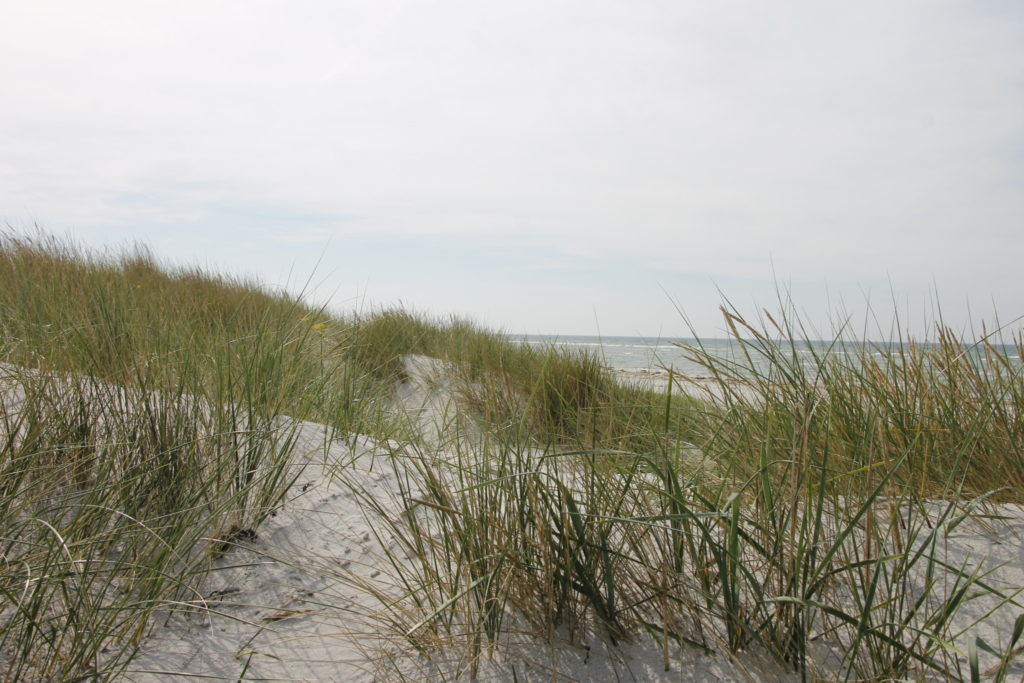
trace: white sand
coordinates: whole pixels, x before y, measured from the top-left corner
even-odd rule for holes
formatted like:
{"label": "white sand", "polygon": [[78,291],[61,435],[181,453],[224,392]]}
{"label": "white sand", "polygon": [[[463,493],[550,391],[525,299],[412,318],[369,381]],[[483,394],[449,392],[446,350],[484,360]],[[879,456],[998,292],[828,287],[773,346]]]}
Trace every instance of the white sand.
{"label": "white sand", "polygon": [[[442,652],[429,661],[408,651],[406,644],[385,633],[367,616],[379,612],[379,603],[367,592],[353,588],[349,572],[391,591],[388,568],[381,564],[381,546],[348,487],[325,478],[322,463],[351,459],[366,490],[384,493],[396,483],[376,443],[364,438],[353,447],[333,442],[323,447],[324,430],[316,424],[303,424],[302,432],[311,456],[305,475],[296,483],[295,497],[259,530],[259,538],[220,557],[204,592],[205,608],[172,615],[166,623],[159,623],[128,672],[130,681],[173,680],[185,674],[231,680],[359,681],[409,679],[449,680],[468,665],[454,654],[446,661]],[[772,680],[761,675],[742,675],[744,667],[724,656],[706,656],[694,650],[672,652],[673,672],[664,672],[661,650],[644,644],[615,649],[595,635],[584,643],[542,646],[529,640],[507,646],[501,656],[480,666],[480,680],[510,680],[514,668],[521,680],[737,680]],[[751,659],[746,666],[764,669],[766,663]]]}
{"label": "white sand", "polygon": [[[303,470],[280,510],[257,530],[257,535],[217,558],[201,595],[160,617],[125,675],[131,681],[169,681],[194,676],[209,680],[362,681],[383,680],[450,680],[470,678],[468,664],[457,652],[439,652],[428,661],[380,623],[381,597],[401,595],[383,558],[385,547],[398,548],[394,538],[382,537],[360,505],[352,486],[391,501],[398,483],[390,455],[397,445],[378,443],[367,437],[344,435],[344,440],[331,440],[324,426],[303,422],[293,464]],[[665,670],[662,650],[646,635],[637,642],[614,648],[599,633],[577,634],[572,642],[543,643],[528,636],[511,634],[492,658],[479,663],[479,680],[638,681],[790,680],[796,677],[751,653],[734,659],[721,650],[708,656],[694,647],[670,648],[670,671]],[[945,540],[946,559],[953,566],[980,564],[993,572],[985,579],[1012,592],[1024,584],[1024,511],[1018,506],[1001,506],[996,510],[1010,519],[988,530],[975,521],[961,526]],[[408,362],[411,381],[399,388],[397,405],[415,429],[428,430],[453,420],[450,384],[446,384],[444,364],[416,357]],[[969,633],[979,633],[995,647],[1005,646],[1014,620],[1024,607],[1005,605],[990,614],[996,603],[989,597],[970,604],[958,618],[969,632],[952,644],[962,661]],[[1024,665],[1016,661],[1009,678],[1018,681],[1024,676]],[[349,474],[347,485],[331,476],[341,464]],[[427,439],[443,449],[440,429]],[[827,666],[828,652],[818,652],[817,659]],[[982,666],[990,666],[994,658],[984,654]]]}
{"label": "white sand", "polygon": [[[454,652],[447,661],[441,652],[428,662],[368,617],[380,611],[380,605],[367,591],[353,587],[349,573],[378,584],[383,591],[397,593],[381,560],[381,545],[348,487],[330,480],[322,464],[350,460],[366,490],[386,493],[396,482],[381,448],[370,439],[360,439],[353,447],[335,442],[324,445],[325,430],[316,424],[303,424],[302,429],[310,463],[285,507],[259,530],[259,538],[220,557],[194,612],[175,614],[158,624],[129,670],[129,681],[175,680],[185,674],[225,680],[350,681],[468,679],[467,664]],[[514,671],[520,680],[607,681],[767,681],[796,679],[765,660],[749,655],[734,661],[725,654],[706,655],[694,648],[671,648],[669,672],[663,667],[663,653],[650,638],[617,649],[593,633],[578,642],[547,645],[522,637],[506,646],[494,660],[481,663],[479,680],[511,680]],[[986,580],[1013,590],[1024,582],[1024,512],[1017,506],[1001,506],[1000,512],[1014,517],[1014,522],[989,533],[974,523],[947,538],[946,559],[953,566],[985,560],[986,567],[1000,567]],[[964,627],[977,618],[982,623],[974,629],[993,645],[1005,645],[1015,617],[1024,610],[1005,606],[992,615],[993,599],[985,598],[969,605],[959,617]],[[1009,680],[1020,680],[1024,669],[1018,661]],[[966,651],[966,636],[956,644]]]}
{"label": "white sand", "polygon": [[[320,425],[303,423],[295,463],[305,468],[281,510],[258,530],[258,536],[218,558],[202,596],[191,611],[177,611],[158,623],[128,672],[129,681],[175,680],[186,674],[225,680],[351,681],[469,679],[469,664],[459,652],[434,652],[429,660],[410,651],[407,643],[384,631],[373,617],[381,612],[380,602],[368,591],[352,585],[362,579],[385,593],[400,594],[382,557],[382,542],[397,547],[393,540],[377,538],[351,487],[378,493],[386,501],[397,487],[388,446],[365,437],[328,442],[328,431]],[[640,681],[777,680],[787,676],[765,659],[748,655],[738,659],[722,654],[707,655],[694,648],[670,650],[671,671],[665,671],[662,650],[650,641],[613,647],[599,634],[577,635],[574,642],[543,643],[526,635],[511,634],[492,658],[479,663],[478,680],[521,680]],[[411,380],[398,388],[396,404],[413,427],[427,432],[427,442],[439,443],[443,425],[454,424],[453,392],[443,363],[413,356],[405,364]],[[331,471],[339,463],[347,463],[348,485],[331,479]],[[470,439],[481,434],[460,423],[460,431]]]}

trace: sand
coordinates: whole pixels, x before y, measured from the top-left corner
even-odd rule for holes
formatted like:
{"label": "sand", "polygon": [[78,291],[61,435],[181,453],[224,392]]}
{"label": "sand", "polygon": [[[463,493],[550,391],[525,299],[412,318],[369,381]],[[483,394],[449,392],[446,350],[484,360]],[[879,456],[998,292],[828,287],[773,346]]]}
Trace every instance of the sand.
{"label": "sand", "polygon": [[[386,450],[370,439],[359,439],[354,443],[324,442],[327,433],[320,425],[301,424],[308,465],[285,506],[259,530],[258,535],[218,559],[202,596],[191,611],[177,611],[158,623],[126,675],[132,681],[170,681],[186,674],[227,680],[351,681],[468,679],[470,663],[456,653],[437,653],[429,660],[414,653],[370,617],[380,612],[380,603],[370,593],[353,585],[353,577],[378,584],[384,592],[397,591],[382,560],[382,546],[389,540],[377,538],[349,487],[330,479],[326,465],[348,460],[365,490],[384,493],[395,486],[393,470],[384,462]],[[526,637],[506,644],[496,658],[480,663],[479,680],[510,680],[514,670],[521,680],[672,680],[777,680],[763,675],[769,663],[750,656],[737,662],[723,655],[708,656],[695,651],[672,651],[672,671],[665,672],[660,648],[640,644],[614,649],[597,633],[584,640],[543,645]],[[758,667],[762,673],[743,673]]]}
{"label": "sand", "polygon": [[[291,463],[300,473],[276,514],[213,561],[213,569],[199,595],[160,614],[124,678],[131,681],[172,681],[188,676],[206,680],[363,681],[386,680],[468,680],[473,673],[480,680],[611,681],[753,681],[796,680],[796,676],[752,651],[733,658],[721,649],[709,655],[694,647],[671,647],[665,668],[665,653],[650,637],[613,647],[599,630],[573,634],[557,633],[549,642],[511,631],[491,657],[472,663],[457,649],[419,654],[382,623],[382,601],[403,593],[385,559],[385,550],[399,548],[396,539],[384,535],[360,503],[358,492],[372,493],[381,501],[395,501],[401,474],[392,465],[392,454],[402,446],[352,434],[332,434],[325,426],[280,419],[299,428]],[[996,525],[968,522],[944,539],[945,560],[953,566],[976,565],[991,573],[985,579],[1011,594],[1024,584],[1024,508],[1004,504],[991,510],[1006,518]],[[444,450],[443,425],[459,420],[452,410],[452,389],[445,364],[418,356],[407,360],[408,381],[398,388],[394,410],[405,416],[410,429],[428,432],[425,442]],[[979,634],[994,646],[1006,645],[1015,618],[1024,611],[1021,601],[1006,606],[987,598],[973,602],[958,616],[965,633],[951,645],[955,656],[965,657],[968,635]],[[1011,669],[1010,681],[1024,678],[1024,665],[1018,660]],[[468,442],[486,435],[462,423]],[[814,655],[825,669],[834,653],[821,651]],[[397,503],[383,514],[404,515]],[[344,483],[336,475],[340,468],[347,474]],[[990,667],[993,657],[984,655],[983,664]]]}
{"label": "sand", "polygon": [[[348,681],[401,680],[468,680],[474,663],[457,651],[432,653],[429,659],[410,651],[409,644],[383,629],[378,619],[382,606],[375,593],[400,594],[383,559],[385,546],[397,547],[393,539],[379,538],[353,491],[361,489],[387,501],[397,488],[396,474],[390,463],[397,443],[383,444],[362,436],[332,439],[324,426],[301,422],[294,459],[302,471],[280,510],[259,529],[256,538],[244,541],[216,561],[202,594],[188,610],[176,609],[160,619],[125,675],[132,681],[173,681],[185,675],[226,680]],[[557,634],[551,643],[512,632],[490,658],[476,664],[476,679],[487,680],[637,681],[782,680],[789,676],[761,656],[708,655],[691,648],[670,650],[670,670],[664,669],[664,652],[651,641],[613,647],[600,631],[586,634]],[[410,379],[396,389],[396,408],[411,428],[425,432],[427,442],[441,446],[441,436],[456,419],[448,368],[438,360],[408,356],[405,366]],[[485,436],[462,423],[459,431],[468,441]],[[346,484],[331,476],[338,464],[345,464]]]}

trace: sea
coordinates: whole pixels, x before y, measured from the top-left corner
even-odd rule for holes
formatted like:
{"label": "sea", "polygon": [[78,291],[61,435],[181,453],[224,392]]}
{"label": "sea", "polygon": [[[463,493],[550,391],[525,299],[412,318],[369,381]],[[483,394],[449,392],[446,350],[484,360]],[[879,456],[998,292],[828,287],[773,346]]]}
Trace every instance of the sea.
{"label": "sea", "polygon": [[[630,373],[667,374],[670,370],[674,373],[694,377],[708,377],[708,369],[693,360],[695,348],[720,360],[737,363],[742,367],[753,367],[760,371],[767,370],[767,361],[755,351],[756,344],[747,346],[750,357],[746,359],[743,346],[734,339],[657,338],[616,336],[529,335],[520,339],[522,343],[544,346],[553,345],[588,351],[594,354],[609,368]],[[865,353],[882,359],[898,350],[899,343],[883,342],[846,342],[840,346],[833,342],[815,341],[783,341],[780,346],[790,360],[810,368],[816,365],[824,355],[851,355],[856,358]],[[1000,351],[1019,373],[1021,360],[1014,346],[1000,346]],[[977,348],[969,348],[966,354],[975,362],[985,366],[986,360]]]}
{"label": "sea", "polygon": [[707,370],[692,360],[686,349],[702,344],[706,350],[717,357],[725,359],[734,358],[740,350],[739,345],[728,339],[697,340],[690,338],[655,338],[612,336],[575,336],[531,335],[521,339],[523,343],[540,346],[558,346],[573,350],[583,350],[595,355],[609,368],[634,373],[667,374],[670,368],[676,373],[694,376],[703,376],[708,374]]}

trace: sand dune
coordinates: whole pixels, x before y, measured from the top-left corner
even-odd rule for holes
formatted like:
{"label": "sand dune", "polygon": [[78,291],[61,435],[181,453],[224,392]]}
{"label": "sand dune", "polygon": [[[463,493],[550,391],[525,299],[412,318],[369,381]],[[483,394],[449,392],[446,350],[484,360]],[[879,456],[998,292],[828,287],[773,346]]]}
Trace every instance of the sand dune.
{"label": "sand dune", "polygon": [[[393,538],[379,537],[371,515],[359,505],[359,491],[395,505],[390,514],[402,515],[397,477],[409,475],[393,467],[394,443],[383,444],[366,437],[333,438],[323,425],[302,423],[294,459],[301,472],[281,509],[254,535],[241,538],[217,560],[202,595],[172,609],[156,626],[127,674],[132,681],[174,680],[185,675],[228,680],[348,681],[469,679],[471,671],[481,680],[651,681],[788,680],[796,677],[754,652],[735,658],[721,652],[706,654],[693,647],[662,649],[650,638],[613,648],[599,631],[546,642],[511,631],[491,657],[474,665],[456,651],[434,653],[429,659],[410,650],[408,643],[382,627],[382,600],[403,593],[386,563],[384,549],[397,547]],[[977,522],[964,523],[944,539],[945,559],[951,566],[978,566],[991,573],[985,579],[1011,594],[1024,584],[1024,510],[1006,504],[992,510],[1007,518],[989,527]],[[398,391],[396,405],[418,429],[433,429],[451,418],[452,397],[442,364],[415,357],[407,362],[410,378]],[[1021,608],[1019,603],[1000,606],[986,597],[959,614],[967,633],[950,646],[965,655],[969,633],[981,634],[989,643],[1004,643]],[[824,674],[839,653],[822,648],[816,655]],[[1024,675],[1024,667],[1017,663],[1010,676]],[[437,431],[427,440],[440,447]],[[341,466],[346,473],[343,481],[335,475]]]}

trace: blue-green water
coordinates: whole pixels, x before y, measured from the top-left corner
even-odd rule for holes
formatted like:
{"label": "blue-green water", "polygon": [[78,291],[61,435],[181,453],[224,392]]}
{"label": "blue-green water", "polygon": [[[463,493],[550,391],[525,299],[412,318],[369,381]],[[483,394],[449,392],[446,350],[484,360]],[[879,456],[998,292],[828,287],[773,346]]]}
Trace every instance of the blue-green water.
{"label": "blue-green water", "polygon": [[[660,373],[672,369],[675,373],[697,377],[709,375],[708,370],[692,360],[692,352],[687,348],[702,347],[704,352],[720,359],[737,362],[745,367],[751,363],[760,370],[767,370],[765,359],[756,353],[753,346],[748,346],[751,357],[747,360],[739,343],[732,339],[713,339],[665,338],[532,335],[524,338],[523,343],[541,345],[557,345],[586,350],[598,356],[606,366],[619,370]],[[783,340],[781,347],[786,357],[808,367],[814,366],[826,355],[842,356],[851,355],[853,361],[863,353],[882,358],[898,352],[898,344],[847,342],[841,346],[828,342],[796,342],[792,344]],[[1018,371],[1022,362],[1013,346],[1001,346],[999,351]],[[986,361],[978,348],[967,349],[967,354],[972,361],[985,365]]]}
{"label": "blue-green water", "polygon": [[[555,336],[527,336],[525,343],[539,345],[556,345],[585,350],[596,355],[609,367],[620,370],[660,372],[672,368],[674,372],[694,376],[706,375],[707,371],[687,357],[685,347],[697,345],[697,340],[682,338],[669,338],[653,339],[636,337]],[[729,339],[702,340],[706,350],[717,357],[732,358],[739,350],[739,346]]]}

